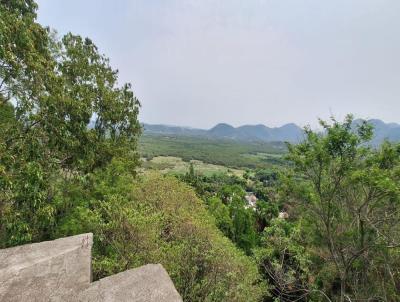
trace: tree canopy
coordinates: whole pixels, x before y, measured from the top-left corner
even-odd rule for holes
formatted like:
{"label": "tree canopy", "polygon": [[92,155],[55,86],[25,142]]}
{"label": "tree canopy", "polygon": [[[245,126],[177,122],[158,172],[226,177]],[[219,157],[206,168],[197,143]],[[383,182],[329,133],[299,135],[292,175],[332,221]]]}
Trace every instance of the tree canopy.
{"label": "tree canopy", "polygon": [[36,23],[36,13],[37,5],[32,1],[1,1],[0,8],[0,112],[2,118],[0,136],[0,174],[2,189],[0,194],[1,224],[0,236],[3,245],[10,245],[47,238],[48,229],[54,221],[57,208],[54,201],[53,179],[57,176],[66,177],[83,175],[107,164],[116,156],[129,156],[132,163],[137,162],[136,141],[141,129],[137,119],[139,104],[128,83],[118,87],[118,72],[110,67],[108,59],[100,53],[92,41],[70,33],[59,39],[56,34]]}
{"label": "tree canopy", "polygon": [[[332,272],[330,281],[321,279],[323,290],[333,295],[338,294],[340,301],[356,299],[381,299],[388,301],[395,295],[397,283],[400,237],[399,208],[400,204],[400,146],[386,142],[378,149],[372,149],[366,144],[372,136],[372,127],[365,122],[354,129],[351,115],[345,121],[341,123],[333,119],[331,123],[321,121],[324,132],[306,131],[306,139],[298,145],[290,145],[288,158],[293,162],[297,177],[290,180],[290,195],[297,199],[303,228],[304,244],[315,259],[319,267],[319,276]],[[330,284],[335,284],[337,279],[339,288],[329,288]]]}

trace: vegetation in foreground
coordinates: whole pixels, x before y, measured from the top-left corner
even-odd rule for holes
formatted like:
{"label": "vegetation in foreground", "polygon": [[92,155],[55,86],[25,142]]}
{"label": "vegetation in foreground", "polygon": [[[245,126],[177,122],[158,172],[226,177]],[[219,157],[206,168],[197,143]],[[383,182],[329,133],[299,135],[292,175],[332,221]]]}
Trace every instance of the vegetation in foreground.
{"label": "vegetation in foreground", "polygon": [[[149,263],[161,263],[169,273],[178,291],[185,301],[258,301],[265,292],[266,288],[259,274],[255,261],[248,257],[229,240],[223,236],[216,226],[214,219],[207,210],[204,204],[190,188],[173,177],[152,173],[138,179],[125,169],[126,162],[122,160],[113,160],[108,167],[92,174],[90,184],[76,183],[74,188],[75,194],[67,194],[62,198],[67,202],[75,205],[66,212],[58,223],[55,237],[61,237],[84,232],[91,232],[95,233],[93,253],[93,271],[95,279],[100,278]],[[65,189],[71,188],[70,182]]]}
{"label": "vegetation in foreground", "polygon": [[[253,168],[240,177],[233,175],[198,175],[192,165],[186,174],[177,178],[155,174],[137,175],[138,162],[137,142],[141,130],[137,119],[139,104],[129,85],[117,86],[118,73],[110,67],[107,58],[99,54],[92,41],[69,33],[60,39],[36,22],[36,5],[34,1],[0,1],[0,248],[92,231],[95,236],[93,266],[96,279],[150,262],[159,262],[165,265],[184,301],[398,301],[400,297],[400,212],[400,146],[386,142],[377,149],[369,148],[367,142],[372,138],[372,128],[363,122],[354,130],[351,115],[344,121],[321,122],[325,132],[317,133],[307,129],[304,143],[288,146],[287,160],[292,163],[277,170],[275,166],[261,164],[266,151],[236,146],[230,154],[227,142],[199,149],[203,157],[219,156],[215,162],[228,166]],[[259,199],[253,203],[248,202],[249,190]],[[186,157],[192,160],[193,148],[189,148]],[[179,145],[179,152],[184,151],[183,142]]]}

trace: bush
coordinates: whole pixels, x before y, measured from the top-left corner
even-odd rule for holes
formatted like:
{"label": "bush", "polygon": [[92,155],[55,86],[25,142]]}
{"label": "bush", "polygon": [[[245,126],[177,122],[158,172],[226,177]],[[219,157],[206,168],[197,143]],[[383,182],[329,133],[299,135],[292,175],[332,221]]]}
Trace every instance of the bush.
{"label": "bush", "polygon": [[256,264],[219,231],[212,216],[208,212],[203,202],[198,198],[193,190],[175,178],[152,173],[139,180],[132,180],[129,175],[120,174],[116,181],[110,171],[117,171],[120,164],[115,160],[109,167],[94,175],[89,186],[82,189],[82,196],[89,200],[86,205],[77,208],[58,225],[57,236],[90,231],[94,233],[95,239],[93,255],[93,271],[95,279],[101,278],[128,269],[149,263],[161,263],[169,273],[178,291],[185,301],[259,301],[265,290],[258,273]]}

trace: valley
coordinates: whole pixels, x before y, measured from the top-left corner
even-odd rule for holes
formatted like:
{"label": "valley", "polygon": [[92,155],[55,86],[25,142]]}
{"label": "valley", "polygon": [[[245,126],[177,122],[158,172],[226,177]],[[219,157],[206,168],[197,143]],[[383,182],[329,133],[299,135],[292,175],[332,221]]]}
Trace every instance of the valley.
{"label": "valley", "polygon": [[222,139],[188,136],[173,135],[145,134],[140,137],[139,144],[139,152],[142,158],[149,160],[158,156],[167,156],[178,157],[187,162],[194,160],[201,161],[205,163],[227,167],[233,169],[240,169],[269,168],[277,165],[281,165],[285,164],[284,156],[287,151],[286,143],[282,142],[246,142]]}

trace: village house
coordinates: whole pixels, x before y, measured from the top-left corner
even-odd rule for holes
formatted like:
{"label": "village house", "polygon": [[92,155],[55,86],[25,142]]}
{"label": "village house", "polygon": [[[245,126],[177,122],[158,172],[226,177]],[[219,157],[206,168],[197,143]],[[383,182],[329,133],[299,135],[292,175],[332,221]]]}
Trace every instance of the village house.
{"label": "village house", "polygon": [[258,199],[257,198],[253,192],[246,192],[245,198],[247,202],[247,204],[246,208],[251,208],[256,209],[256,203]]}

